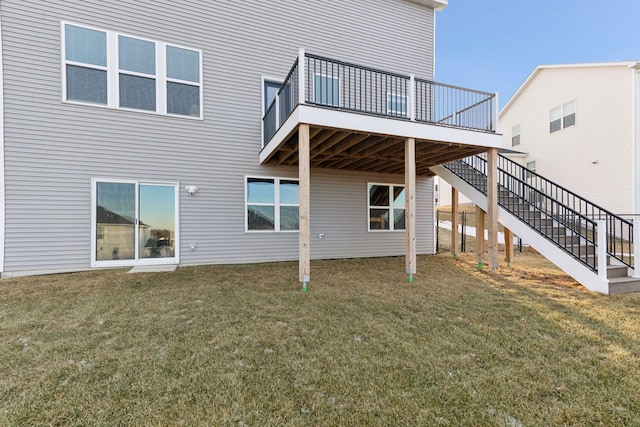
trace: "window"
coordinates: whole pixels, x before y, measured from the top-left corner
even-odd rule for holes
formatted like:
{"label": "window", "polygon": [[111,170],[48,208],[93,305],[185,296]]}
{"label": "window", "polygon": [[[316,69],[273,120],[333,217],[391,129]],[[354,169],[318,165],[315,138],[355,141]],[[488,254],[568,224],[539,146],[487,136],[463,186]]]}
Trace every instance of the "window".
{"label": "window", "polygon": [[407,113],[407,98],[406,96],[393,93],[387,93],[387,110],[388,114],[397,116],[406,117]]}
{"label": "window", "polygon": [[264,80],[263,84],[264,86],[263,90],[264,112],[266,112],[271,104],[275,99],[277,93],[281,86],[281,83],[270,81]]}
{"label": "window", "polygon": [[282,178],[268,178],[246,177],[246,231],[297,231],[299,227],[299,185],[297,180]]}
{"label": "window", "polygon": [[376,230],[405,230],[405,191],[404,186],[399,185],[377,184],[370,183],[368,186],[368,201],[369,231]]}
{"label": "window", "polygon": [[572,126],[576,124],[576,104],[575,100],[574,100],[554,108],[550,112],[550,133],[553,133],[565,128]]}
{"label": "window", "polygon": [[527,162],[526,167],[528,169],[526,175],[527,178],[532,178],[534,175],[530,172],[536,172],[536,161],[529,161],[531,162]]}
{"label": "window", "polygon": [[338,77],[328,76],[327,75],[315,74],[314,83],[314,102],[318,104],[326,105],[335,107],[339,106],[339,81]]}
{"label": "window", "polygon": [[515,146],[520,145],[521,141],[521,126],[522,125],[518,124],[512,127],[512,146]]}
{"label": "window", "polygon": [[183,116],[201,117],[202,103],[202,55],[200,51],[133,37],[127,35],[63,23],[63,87],[63,97],[65,101],[87,103],[102,105],[112,108],[121,108]]}

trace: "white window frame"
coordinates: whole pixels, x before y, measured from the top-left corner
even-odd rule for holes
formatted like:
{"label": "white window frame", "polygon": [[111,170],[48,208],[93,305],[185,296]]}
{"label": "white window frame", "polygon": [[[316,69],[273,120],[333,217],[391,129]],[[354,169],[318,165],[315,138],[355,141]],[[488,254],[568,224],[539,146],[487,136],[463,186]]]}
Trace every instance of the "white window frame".
{"label": "white window frame", "polygon": [[[61,71],[62,89],[61,98],[63,103],[67,103],[120,110],[163,115],[173,117],[204,120],[203,101],[203,55],[202,50],[171,43],[162,42],[134,35],[112,31],[67,21],[60,21],[61,33]],[[71,25],[105,33],[106,37],[107,63],[106,67],[66,60],[66,34],[65,25]],[[71,65],[107,71],[107,104],[94,103],[70,99],[67,99],[67,82],[66,65]],[[155,47],[156,74],[154,76],[127,70],[120,70],[118,46],[118,35],[154,43]],[[128,75],[150,78],[154,78],[156,85],[156,111],[149,110],[120,107],[119,92],[119,77],[121,73]],[[197,52],[199,56],[199,82],[186,81],[167,77],[166,54],[168,46]],[[197,87],[199,91],[199,116],[167,113],[167,83],[177,83]]]}
{"label": "white window frame", "polygon": [[[179,192],[180,186],[178,182],[167,182],[147,180],[103,178],[91,178],[91,185],[91,267],[118,267],[142,265],[171,264],[178,264],[180,259],[179,198]],[[135,207],[136,223],[139,219],[139,189],[140,185],[149,185],[170,186],[174,186],[174,216],[175,222],[174,227],[174,257],[170,258],[139,258],[137,254],[139,242],[139,233],[136,227],[134,246],[137,255],[134,259],[118,260],[97,260],[96,254],[97,234],[97,183],[112,183],[135,184]]]}
{"label": "white window frame", "polygon": [[[512,125],[511,140],[511,146],[514,147],[522,144],[522,126],[520,123],[513,126]],[[514,144],[514,140],[517,136],[519,142],[515,143]]]}
{"label": "white window frame", "polygon": [[[297,204],[280,203],[280,181],[288,181],[297,182],[299,187],[299,178],[280,177],[253,175],[244,175],[244,207],[245,229],[245,233],[299,233],[299,230],[281,230],[280,217],[280,208],[284,206],[296,207],[300,208],[299,199]],[[274,206],[274,230],[255,230],[249,229],[248,218],[248,205],[257,206]],[[274,203],[248,203],[248,179],[259,179],[274,180]]]}
{"label": "white window frame", "polygon": [[[316,104],[334,107],[340,107],[340,94],[341,90],[340,85],[340,80],[339,76],[332,75],[319,73],[314,73],[313,84],[313,100]],[[337,88],[337,93],[336,97],[335,102],[331,104],[327,102],[327,103],[316,102],[317,97],[316,90],[316,77],[320,77],[326,79],[327,81],[330,79],[334,80]],[[322,94],[320,94],[320,98],[322,98]]]}
{"label": "white window frame", "polygon": [[[560,131],[567,128],[575,126],[578,124],[577,117],[577,101],[578,100],[574,99],[554,107],[549,110],[549,133],[552,134]],[[560,128],[555,131],[551,131],[550,127],[552,122],[551,117],[551,113],[555,110],[560,109]],[[565,119],[569,115],[565,113],[565,109],[569,104],[573,104],[573,113],[568,114],[574,114],[575,117],[573,125],[565,126]]]}
{"label": "white window frame", "polygon": [[[368,232],[406,232],[406,222],[404,229],[395,229],[395,222],[394,209],[401,209],[393,206],[393,187],[402,187],[406,192],[406,188],[404,184],[385,183],[375,182],[367,182],[366,190],[367,204],[366,218],[367,220],[367,228]],[[385,206],[371,206],[370,201],[370,185],[383,186],[389,187],[389,205]],[[373,209],[389,209],[389,229],[371,229],[371,225],[370,210]],[[406,216],[406,198],[402,209],[404,210]]]}
{"label": "white window frame", "polygon": [[[404,95],[394,92],[387,92],[387,114],[399,117],[407,117],[408,111],[408,96]],[[398,106],[398,100],[404,100],[404,107],[405,107],[404,111],[395,109],[392,108],[393,104],[393,97],[396,97],[396,106]]]}

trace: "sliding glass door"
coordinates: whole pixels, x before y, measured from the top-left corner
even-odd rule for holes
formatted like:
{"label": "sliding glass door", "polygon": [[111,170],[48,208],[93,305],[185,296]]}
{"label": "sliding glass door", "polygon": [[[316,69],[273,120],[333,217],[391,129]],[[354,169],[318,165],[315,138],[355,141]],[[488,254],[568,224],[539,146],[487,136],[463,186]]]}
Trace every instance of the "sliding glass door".
{"label": "sliding glass door", "polygon": [[94,251],[92,259],[96,265],[128,265],[154,263],[171,263],[177,261],[176,250],[177,208],[177,184],[149,183],[95,180],[93,184],[94,198]]}

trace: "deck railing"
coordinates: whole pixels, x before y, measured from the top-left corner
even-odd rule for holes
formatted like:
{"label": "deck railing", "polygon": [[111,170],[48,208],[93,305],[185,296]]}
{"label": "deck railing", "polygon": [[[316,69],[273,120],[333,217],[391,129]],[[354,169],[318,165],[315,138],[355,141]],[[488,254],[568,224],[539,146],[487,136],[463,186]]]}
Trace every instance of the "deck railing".
{"label": "deck railing", "polygon": [[353,64],[306,53],[302,50],[288,74],[271,105],[267,109],[263,119],[263,146],[267,143],[298,104],[305,104],[384,117],[487,132],[496,132],[497,100],[495,94],[468,89],[417,78],[413,75],[404,75]]}

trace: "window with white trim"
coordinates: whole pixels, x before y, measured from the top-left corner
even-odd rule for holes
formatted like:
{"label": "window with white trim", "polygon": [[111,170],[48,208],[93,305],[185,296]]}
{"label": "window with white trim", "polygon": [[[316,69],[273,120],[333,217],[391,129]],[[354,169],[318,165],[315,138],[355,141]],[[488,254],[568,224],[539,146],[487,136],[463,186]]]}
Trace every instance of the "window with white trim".
{"label": "window with white trim", "polygon": [[550,110],[550,133],[553,133],[576,124],[576,102],[577,101],[573,100],[560,106],[554,108]]}
{"label": "window with white trim", "polygon": [[526,165],[527,170],[526,175],[527,178],[532,178],[534,175],[530,172],[536,172],[536,161],[529,161],[531,162],[527,162]]}
{"label": "window with white trim", "polygon": [[390,92],[387,95],[387,110],[388,114],[403,117],[407,117],[407,96],[406,96]]}
{"label": "window with white trim", "polygon": [[299,184],[298,180],[286,178],[256,177],[246,177],[246,231],[299,231]]}
{"label": "window with white trim", "polygon": [[110,31],[63,23],[62,28],[63,50],[63,101],[94,104],[109,107],[154,112],[162,114],[197,117],[202,117],[202,51],[181,47],[174,45],[130,36]]}
{"label": "window with white trim", "polygon": [[512,146],[515,146],[520,145],[521,141],[521,126],[522,125],[518,124],[512,127]]}
{"label": "window with white trim", "polygon": [[374,231],[385,230],[389,231],[400,230],[405,230],[405,188],[401,185],[370,183],[368,185],[368,231]]}
{"label": "window with white trim", "polygon": [[334,76],[318,74],[315,74],[314,79],[314,102],[318,104],[332,106],[336,107],[339,106],[339,78]]}

